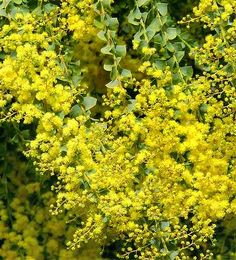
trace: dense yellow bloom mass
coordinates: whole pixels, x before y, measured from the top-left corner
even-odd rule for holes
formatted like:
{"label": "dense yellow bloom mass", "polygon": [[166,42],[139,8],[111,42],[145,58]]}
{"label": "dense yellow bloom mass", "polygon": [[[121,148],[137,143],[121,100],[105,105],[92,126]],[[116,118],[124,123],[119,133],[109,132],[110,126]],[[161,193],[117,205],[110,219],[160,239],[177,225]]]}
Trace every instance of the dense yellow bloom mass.
{"label": "dense yellow bloom mass", "polygon": [[[2,242],[0,252],[0,256],[4,259],[42,259],[49,258],[53,259],[57,258],[62,259],[88,259],[88,257],[99,259],[98,247],[93,247],[93,250],[85,248],[78,256],[78,252],[72,252],[65,249],[65,242],[71,238],[76,229],[75,225],[66,225],[70,220],[70,215],[66,214],[51,217],[48,213],[51,205],[56,200],[51,191],[43,191],[43,187],[42,183],[48,180],[31,176],[30,169],[25,162],[20,160],[20,155],[12,154],[12,150],[5,160],[5,168],[9,167],[8,178],[12,185],[19,186],[15,192],[15,197],[5,208],[2,201],[0,204],[0,238]],[[20,169],[20,176],[17,174]]]}
{"label": "dense yellow bloom mass", "polygon": [[[158,2],[157,9],[151,11],[157,13],[160,34],[153,38],[150,25],[145,28],[145,20],[139,13],[135,19],[141,19],[140,23],[147,31],[143,40],[134,34],[132,54],[125,62],[126,48],[121,45],[124,41],[116,30],[117,24],[116,18],[104,15],[110,8],[111,1],[94,1],[87,0],[81,1],[67,0],[61,2],[60,8],[55,6],[50,12],[18,14],[0,30],[0,42],[5,56],[0,65],[0,96],[1,120],[34,126],[36,130],[28,142],[24,153],[34,164],[37,171],[51,177],[53,181],[51,188],[57,194],[55,202],[51,191],[41,195],[43,207],[23,210],[30,207],[25,199],[31,194],[40,192],[40,186],[37,182],[21,186],[11,204],[14,214],[14,223],[9,231],[6,224],[8,220],[7,210],[1,209],[1,226],[4,242],[0,254],[7,259],[16,259],[20,256],[12,249],[15,244],[24,251],[24,256],[40,259],[46,250],[51,258],[57,256],[61,259],[78,259],[77,250],[91,241],[101,246],[121,241],[116,256],[125,259],[163,259],[167,256],[173,259],[205,259],[211,257],[209,241],[213,241],[217,222],[236,215],[235,121],[236,97],[235,91],[236,73],[235,56],[236,20],[234,16],[236,5],[233,1],[202,1],[193,9],[194,17],[183,18],[182,23],[201,21],[209,31],[202,44],[190,48],[190,54],[200,75],[191,75],[191,67],[182,65],[184,53],[181,42],[176,42],[177,32],[174,27],[165,29],[165,4]],[[53,232],[53,237],[46,236],[45,248],[38,241],[38,229],[44,223],[43,233]],[[109,42],[100,52],[110,57],[104,60],[98,53],[102,43],[96,38],[97,32],[103,41]],[[105,70],[111,72],[111,82],[107,84],[108,89],[104,90],[105,81],[110,77],[99,68],[101,61],[104,65]],[[61,236],[68,241],[67,246],[76,252],[61,250]],[[96,94],[98,102],[94,109],[96,103],[91,93]],[[101,14],[101,19],[108,19],[99,21],[95,12]],[[131,70],[124,70],[119,63],[123,64]],[[100,75],[105,77],[101,80],[96,79]],[[151,47],[158,41],[157,48]],[[51,215],[45,213],[50,208]],[[136,65],[135,58],[140,57]],[[199,249],[201,254],[194,253]]]}

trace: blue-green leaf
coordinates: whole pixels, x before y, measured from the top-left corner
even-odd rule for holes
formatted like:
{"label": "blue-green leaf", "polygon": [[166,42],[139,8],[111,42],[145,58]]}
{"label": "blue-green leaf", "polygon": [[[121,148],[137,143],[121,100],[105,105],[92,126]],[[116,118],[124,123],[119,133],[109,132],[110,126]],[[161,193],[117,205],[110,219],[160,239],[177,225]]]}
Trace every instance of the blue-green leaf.
{"label": "blue-green leaf", "polygon": [[126,69],[122,69],[121,76],[125,78],[129,78],[132,77],[131,71]]}
{"label": "blue-green leaf", "polygon": [[186,67],[182,67],[180,68],[182,73],[185,78],[190,79],[193,75],[193,68],[190,66],[184,66]]}
{"label": "blue-green leaf", "polygon": [[103,41],[107,41],[106,34],[105,36],[105,31],[101,30],[102,31],[99,31],[97,35],[99,39]]}
{"label": "blue-green leaf", "polygon": [[101,51],[102,53],[107,55],[111,55],[111,53],[112,47],[109,45],[107,45],[101,49]]}
{"label": "blue-green leaf", "polygon": [[135,13],[136,11],[137,10],[138,10],[138,11],[140,14],[140,18],[137,19],[140,19],[141,18],[141,14],[139,10],[139,9],[137,9],[135,11],[132,10],[129,14],[128,17],[128,22],[131,24],[135,25],[139,25],[139,22],[135,21],[136,17]]}
{"label": "blue-green leaf", "polygon": [[109,71],[109,72],[112,71],[113,65],[109,64],[104,64],[103,68],[104,66],[104,70]]}
{"label": "blue-green leaf", "polygon": [[166,3],[157,3],[157,7],[158,11],[162,16],[166,16],[167,14],[168,8],[167,10],[168,4]]}
{"label": "blue-green leaf", "polygon": [[183,58],[185,54],[185,51],[180,51],[176,52],[176,55],[175,55],[178,62],[180,62]]}
{"label": "blue-green leaf", "polygon": [[161,29],[161,25],[160,21],[156,18],[155,17],[146,29],[148,31],[150,30],[155,32],[155,33],[160,31]]}
{"label": "blue-green leaf", "polygon": [[120,80],[119,82],[116,78],[115,80],[113,80],[106,84],[106,87],[109,88],[113,88],[120,85]]}
{"label": "blue-green leaf", "polygon": [[118,19],[117,18],[109,17],[106,21],[107,25],[110,30],[116,30],[118,28],[119,24]]}
{"label": "blue-green leaf", "polygon": [[130,112],[134,110],[135,109],[136,101],[135,99],[131,99],[130,98],[129,103],[127,107],[127,111]]}
{"label": "blue-green leaf", "polygon": [[124,45],[117,45],[115,48],[115,52],[117,57],[125,57],[126,55],[126,46]]}
{"label": "blue-green leaf", "polygon": [[83,112],[81,108],[81,107],[77,104],[75,105],[71,108],[71,113],[70,111],[71,116],[75,118],[76,117],[83,114]]}
{"label": "blue-green leaf", "polygon": [[6,17],[7,19],[7,14],[5,10],[4,9],[0,9],[0,17]]}
{"label": "blue-green leaf", "polygon": [[161,224],[161,229],[164,230],[164,229],[169,227],[170,225],[169,221],[162,221]]}
{"label": "blue-green leaf", "polygon": [[149,0],[138,0],[138,2],[137,2],[139,7],[143,6],[149,3],[151,1]]}
{"label": "blue-green leaf", "polygon": [[166,31],[168,39],[171,40],[175,39],[177,36],[177,29],[175,28],[167,28],[167,31]]}
{"label": "blue-green leaf", "polygon": [[178,255],[178,251],[171,251],[170,256],[170,260],[172,260],[176,259],[176,258]]}
{"label": "blue-green leaf", "polygon": [[12,0],[7,0],[3,1],[0,2],[3,2],[1,8],[3,7],[5,10],[9,4]]}
{"label": "blue-green leaf", "polygon": [[173,47],[173,43],[172,45],[169,41],[166,46],[167,48],[170,52],[174,52],[175,50],[174,45]]}
{"label": "blue-green leaf", "polygon": [[18,5],[22,4],[22,0],[14,0],[15,5],[16,4],[20,4]]}
{"label": "blue-green leaf", "polygon": [[84,97],[83,104],[85,108],[86,111],[92,108],[96,105],[97,101],[97,99],[93,97],[91,97],[87,96],[89,97]]}
{"label": "blue-green leaf", "polygon": [[202,104],[200,107],[200,111],[204,113],[207,112],[208,106],[207,104]]}

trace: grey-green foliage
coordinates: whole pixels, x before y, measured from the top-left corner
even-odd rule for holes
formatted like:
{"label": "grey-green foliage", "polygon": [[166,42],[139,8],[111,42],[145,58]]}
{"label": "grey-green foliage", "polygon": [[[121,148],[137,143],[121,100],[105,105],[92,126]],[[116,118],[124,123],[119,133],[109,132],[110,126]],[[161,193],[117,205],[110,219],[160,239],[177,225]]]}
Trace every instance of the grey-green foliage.
{"label": "grey-green foliage", "polygon": [[[185,35],[176,25],[176,24],[170,16],[168,11],[168,3],[160,1],[150,0],[141,0],[129,1],[133,3],[126,4],[128,15],[125,22],[123,20],[120,22],[122,14],[116,12],[115,14],[111,11],[119,9],[114,7],[118,3],[107,0],[98,0],[95,4],[95,10],[98,14],[96,22],[97,27],[100,29],[98,36],[105,44],[101,51],[107,57],[103,68],[110,73],[111,82],[109,82],[106,86],[112,88],[118,85],[122,79],[130,78],[132,75],[130,71],[121,67],[121,61],[126,55],[127,49],[131,49],[132,47],[130,43],[133,39],[138,47],[135,53],[137,55],[143,60],[148,60],[155,64],[157,69],[164,69],[168,65],[173,73],[173,83],[186,82],[192,76],[193,72],[192,68],[186,63],[184,59],[186,56],[186,48],[191,48],[184,39]],[[155,48],[156,52],[152,55],[144,55],[142,51],[143,47]],[[125,30],[128,32],[125,40],[126,40],[125,44],[119,39],[118,34],[119,30]],[[124,12],[124,8],[120,10]]]}
{"label": "grey-green foliage", "polygon": [[183,38],[181,30],[177,27],[175,23],[171,18],[168,12],[168,4],[160,1],[138,1],[136,0],[134,8],[130,12],[128,19],[129,23],[136,27],[136,32],[133,37],[138,47],[138,51],[142,56],[142,47],[154,47],[157,51],[153,54],[143,58],[152,61],[159,69],[163,69],[168,65],[174,73],[173,77],[176,83],[180,81],[185,81],[192,76],[192,70],[190,66],[185,66],[185,62],[183,60],[186,50],[187,44]]}

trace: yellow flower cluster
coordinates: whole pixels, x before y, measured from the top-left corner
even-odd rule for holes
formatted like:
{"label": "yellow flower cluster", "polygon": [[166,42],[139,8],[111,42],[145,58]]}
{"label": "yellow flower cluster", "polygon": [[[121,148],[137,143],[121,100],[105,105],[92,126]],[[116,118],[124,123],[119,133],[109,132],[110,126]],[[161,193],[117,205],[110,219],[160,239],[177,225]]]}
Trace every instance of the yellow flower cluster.
{"label": "yellow flower cluster", "polygon": [[18,14],[17,21],[13,21],[8,25],[3,26],[1,33],[1,44],[6,55],[4,61],[0,64],[1,86],[1,90],[0,95],[2,108],[11,104],[11,107],[5,115],[8,118],[14,118],[19,122],[22,118],[26,124],[31,123],[36,118],[40,118],[46,107],[55,113],[61,111],[61,105],[65,108],[64,112],[68,114],[73,98],[73,92],[69,86],[65,86],[57,82],[58,78],[65,76],[65,72],[58,62],[59,58],[56,52],[50,49],[50,44],[54,36],[44,32],[40,33],[38,26],[34,26],[39,18],[29,14],[25,16]]}
{"label": "yellow flower cluster", "polygon": [[81,1],[75,0],[67,0],[62,2],[62,13],[67,15],[66,16],[66,26],[68,26],[69,30],[73,32],[73,36],[76,40],[80,40],[85,41],[86,37],[89,40],[94,36],[96,35],[96,30],[93,24],[94,22],[95,15],[93,9],[93,0],[85,0]]}
{"label": "yellow flower cluster", "polygon": [[[0,257],[4,259],[26,259],[30,260],[37,259],[53,259],[57,258],[62,259],[89,259],[86,257],[91,257],[91,259],[100,259],[99,254],[98,247],[89,247],[81,252],[76,251],[74,252],[66,250],[65,244],[72,236],[76,229],[73,224],[69,225],[65,224],[70,221],[70,214],[65,214],[58,216],[50,216],[48,213],[51,205],[55,200],[53,193],[43,183],[47,182],[48,178],[35,176],[30,172],[31,170],[24,161],[20,160],[20,157],[15,154],[10,154],[5,163],[5,169],[7,164],[11,165],[11,170],[8,174],[8,183],[9,187],[7,187],[8,193],[12,192],[11,184],[18,188],[14,189],[14,198],[7,202],[7,207],[1,200],[0,207],[0,236],[1,242]],[[1,167],[1,174],[4,174]],[[20,176],[17,174],[20,169]]]}
{"label": "yellow flower cluster", "polygon": [[[214,0],[207,1],[205,0],[201,0],[198,6],[193,9],[194,14],[203,22],[207,24],[205,25],[208,26],[214,30],[215,26],[221,25],[229,20],[231,16],[235,13],[236,9],[236,5],[234,1],[228,0],[222,0],[218,1]],[[209,16],[213,13],[215,16],[213,19]]]}
{"label": "yellow flower cluster", "polygon": [[[39,172],[49,174],[56,179],[52,186],[58,197],[53,201],[51,191],[40,195],[42,207],[30,207],[28,195],[41,192],[39,183],[22,184],[10,206],[13,210],[14,222],[10,231],[7,226],[8,216],[7,210],[1,209],[2,231],[4,242],[0,254],[7,259],[17,259],[18,255],[12,248],[14,243],[24,256],[41,259],[46,249],[47,257],[58,257],[62,259],[73,259],[75,253],[61,249],[60,239],[71,238],[67,245],[73,251],[92,240],[101,247],[107,243],[121,243],[117,256],[124,259],[154,259],[169,256],[173,259],[198,259],[194,254],[195,250],[201,249],[200,259],[209,258],[213,255],[208,249],[209,243],[213,238],[217,221],[222,221],[227,215],[236,215],[235,120],[236,98],[234,85],[236,80],[235,59],[236,52],[234,47],[236,22],[235,17],[231,26],[227,22],[235,11],[236,4],[232,1],[201,1],[198,7],[194,9],[195,18],[217,32],[206,36],[205,42],[200,46],[191,49],[191,56],[202,73],[186,80],[178,64],[173,72],[171,65],[160,69],[153,60],[147,60],[156,53],[156,48],[142,47],[142,61],[135,72],[138,77],[121,81],[119,77],[113,81],[117,84],[104,94],[105,90],[96,91],[99,95],[103,94],[104,115],[96,115],[99,119],[90,117],[83,94],[89,95],[89,91],[96,89],[97,76],[102,69],[92,69],[99,65],[100,57],[95,57],[100,44],[94,40],[88,57],[81,53],[75,53],[86,49],[88,42],[96,33],[93,24],[94,14],[91,0],[78,1],[68,0],[62,2],[61,11],[58,7],[46,17],[59,15],[59,30],[56,24],[44,22],[44,18],[28,14],[27,18],[19,14],[16,19],[3,27],[0,33],[2,49],[6,55],[0,66],[0,94],[1,116],[3,121],[9,119],[26,124],[33,124],[36,128],[35,135],[29,143],[25,153],[33,162]],[[73,33],[74,45],[70,48],[72,59],[60,44],[55,47],[51,45],[62,42],[68,30]],[[74,70],[69,67],[73,65],[75,57],[81,60],[80,73],[86,73],[82,81],[75,82]],[[221,17],[209,22],[209,15],[213,12]],[[39,243],[39,230],[44,222],[42,231],[43,245]],[[183,77],[176,83],[175,78],[178,73]],[[44,32],[44,26],[48,26],[51,32]],[[51,216],[45,214],[50,207]],[[39,27],[39,18],[42,23]]]}

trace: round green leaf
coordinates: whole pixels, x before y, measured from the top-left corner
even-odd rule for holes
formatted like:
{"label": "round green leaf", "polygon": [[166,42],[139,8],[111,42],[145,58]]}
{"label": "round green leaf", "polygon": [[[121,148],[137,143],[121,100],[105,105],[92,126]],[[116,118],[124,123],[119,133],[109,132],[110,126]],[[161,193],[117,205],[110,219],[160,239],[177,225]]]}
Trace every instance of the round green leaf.
{"label": "round green leaf", "polygon": [[84,97],[83,104],[85,108],[86,111],[89,110],[95,106],[97,102],[97,99],[93,97],[91,97],[87,96],[89,97]]}

